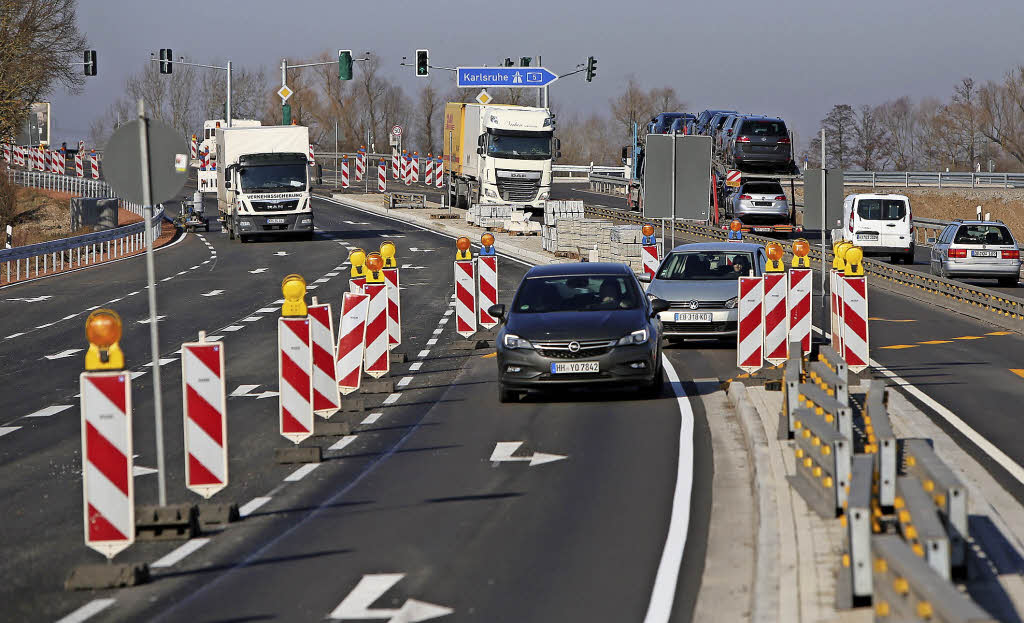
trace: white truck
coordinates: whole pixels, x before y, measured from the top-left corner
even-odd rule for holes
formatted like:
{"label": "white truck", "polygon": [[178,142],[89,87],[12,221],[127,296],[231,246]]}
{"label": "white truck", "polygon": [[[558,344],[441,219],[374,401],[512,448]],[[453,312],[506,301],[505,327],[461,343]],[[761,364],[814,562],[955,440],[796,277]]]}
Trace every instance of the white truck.
{"label": "white truck", "polygon": [[217,170],[217,196],[220,219],[231,240],[238,237],[243,243],[254,234],[300,234],[311,240],[313,235],[313,215],[310,202],[308,159],[309,144],[308,127],[295,125],[240,128],[220,128],[216,130],[216,141],[219,163]]}
{"label": "white truck", "polygon": [[[202,193],[213,193],[217,192],[216,157],[216,144],[215,137],[217,128],[227,127],[224,119],[204,120],[203,131],[199,138],[198,151],[199,157],[194,162],[198,168],[197,175],[198,190]],[[232,119],[232,127],[258,127],[262,125],[261,121],[246,119]],[[209,149],[209,159],[205,166],[201,166],[207,149]]]}
{"label": "white truck", "polygon": [[447,103],[445,109],[443,160],[448,174],[449,204],[467,209],[470,204],[510,204],[518,208],[543,208],[550,196],[552,160],[558,156],[559,140],[553,137],[554,117],[549,109],[508,105],[484,105],[468,103]]}

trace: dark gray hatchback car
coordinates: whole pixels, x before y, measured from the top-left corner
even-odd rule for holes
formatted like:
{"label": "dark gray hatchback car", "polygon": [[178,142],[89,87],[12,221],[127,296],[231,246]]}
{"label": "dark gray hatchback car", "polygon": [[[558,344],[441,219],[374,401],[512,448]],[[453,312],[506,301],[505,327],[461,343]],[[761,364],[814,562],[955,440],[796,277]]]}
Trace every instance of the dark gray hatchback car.
{"label": "dark gray hatchback car", "polygon": [[518,392],[576,385],[636,385],[651,393],[659,392],[662,385],[661,340],[662,326],[657,314],[669,307],[664,301],[649,301],[635,275],[626,265],[609,263],[568,263],[534,267],[524,277],[509,308],[499,304],[491,307],[489,312],[503,321],[497,337],[497,362],[499,377],[499,401],[511,401]]}

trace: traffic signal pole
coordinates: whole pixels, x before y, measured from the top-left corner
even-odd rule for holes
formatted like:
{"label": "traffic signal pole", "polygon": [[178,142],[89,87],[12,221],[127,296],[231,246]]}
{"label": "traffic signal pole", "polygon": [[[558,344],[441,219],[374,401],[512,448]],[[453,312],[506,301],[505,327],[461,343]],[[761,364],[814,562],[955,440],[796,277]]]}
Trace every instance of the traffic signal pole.
{"label": "traffic signal pole", "polygon": [[[346,80],[351,79],[351,72],[347,78],[341,75],[342,52],[346,53],[351,64],[358,62],[364,62],[369,60],[369,52],[365,52],[363,58],[352,58],[350,50],[339,50],[339,59],[330,61],[289,65],[286,59],[282,59],[280,67],[281,71],[281,83],[282,87],[287,86],[287,70],[292,69],[329,65],[335,64],[339,64],[339,79]],[[290,107],[286,108],[287,104],[287,99],[282,97],[282,124],[287,126],[290,122]]]}
{"label": "traffic signal pole", "polygon": [[[226,71],[226,127],[232,127],[232,61],[227,61],[226,66],[219,66],[194,63],[185,61],[185,57],[181,56],[176,62],[182,65]],[[151,54],[151,62],[170,63],[170,59],[157,59]]]}

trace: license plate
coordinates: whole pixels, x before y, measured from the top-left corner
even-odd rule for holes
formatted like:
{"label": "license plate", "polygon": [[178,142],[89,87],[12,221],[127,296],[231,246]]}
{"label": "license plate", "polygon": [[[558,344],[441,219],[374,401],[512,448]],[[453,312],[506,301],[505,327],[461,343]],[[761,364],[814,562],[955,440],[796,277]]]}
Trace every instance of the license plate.
{"label": "license plate", "polygon": [[858,234],[857,237],[859,240],[870,241],[878,241],[878,234]]}
{"label": "license plate", "polygon": [[675,313],[675,322],[712,322],[712,313],[708,312],[681,312],[679,313]]}
{"label": "license plate", "polygon": [[577,362],[555,362],[551,363],[551,373],[556,374],[560,374],[565,373],[569,374],[588,373],[597,373],[600,371],[599,366],[599,362],[595,361],[581,361]]}
{"label": "license plate", "polygon": [[997,257],[997,251],[993,250],[975,250],[971,252],[973,257]]}
{"label": "license plate", "polygon": [[287,219],[281,218],[269,218],[266,220],[267,224],[285,224],[287,221]]}
{"label": "license plate", "polygon": [[755,201],[753,206],[764,207],[769,207],[773,206],[773,202],[765,201]]}

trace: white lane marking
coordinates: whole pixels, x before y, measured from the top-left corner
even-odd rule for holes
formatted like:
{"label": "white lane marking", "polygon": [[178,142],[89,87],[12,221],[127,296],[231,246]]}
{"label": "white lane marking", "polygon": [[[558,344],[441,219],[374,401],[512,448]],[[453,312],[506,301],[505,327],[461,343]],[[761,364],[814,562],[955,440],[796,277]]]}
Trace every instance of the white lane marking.
{"label": "white lane marking", "polygon": [[67,320],[75,317],[80,314],[75,313],[77,314],[70,314],[62,318],[62,320]]}
{"label": "white lane marking", "polygon": [[254,322],[258,321],[263,317],[257,316],[248,316],[250,317],[243,318],[242,321],[245,322]]}
{"label": "white lane marking", "polygon": [[134,372],[130,372],[130,379],[133,380],[145,375],[148,371],[132,371]]}
{"label": "white lane marking", "polygon": [[397,384],[397,387],[403,387],[409,384],[413,379],[413,377],[409,376],[405,376],[407,377],[403,377]]}
{"label": "white lane marking", "polygon": [[217,289],[206,293],[201,294],[201,296],[208,297],[217,296],[224,293],[224,290]]}
{"label": "white lane marking", "polygon": [[42,296],[30,297],[22,297],[6,298],[5,301],[12,302],[25,302],[30,303],[41,302],[53,298],[53,295],[40,295]]}
{"label": "white lane marking", "polygon": [[37,329],[46,328],[52,326],[57,323],[54,322],[50,322],[52,323],[48,323],[34,327]]}
{"label": "white lane marking", "polygon": [[402,393],[392,393],[384,400],[382,404],[386,405],[390,405],[396,403]]}
{"label": "white lane marking", "polygon": [[436,338],[433,338],[427,341],[427,345],[430,346],[436,345],[438,341]]}
{"label": "white lane marking", "polygon": [[444,325],[448,323],[449,319],[448,317],[443,317],[439,322],[440,325]]}
{"label": "white lane marking", "polygon": [[287,256],[288,254],[288,252],[284,251],[278,251],[273,254],[276,256]]}
{"label": "white lane marking", "polygon": [[[137,321],[140,324],[149,324],[151,319],[147,317],[147,318]],[[157,322],[161,321],[167,317],[163,315],[158,315],[157,318]]]}
{"label": "white lane marking", "polygon": [[133,475],[134,477],[147,475],[157,473],[157,469],[137,465],[133,465]]}
{"label": "white lane marking", "polygon": [[199,265],[195,265],[191,267],[190,266],[190,270],[194,270],[199,268],[201,266]]}
{"label": "white lane marking", "polygon": [[[135,295],[139,294],[140,291],[138,290],[127,294],[126,297],[134,296]],[[197,266],[196,268],[198,268]]]}
{"label": "white lane marking", "polygon": [[23,332],[19,333],[15,333],[7,336],[3,339],[12,339],[26,334]]}
{"label": "white lane marking", "polygon": [[444,312],[444,316],[447,317],[453,314],[454,312],[454,310],[449,309]]}
{"label": "white lane marking", "polygon": [[253,313],[272,313],[280,311],[278,308],[274,307],[263,307]]}
{"label": "white lane marking", "polygon": [[320,278],[314,281],[314,283],[320,284],[321,283],[325,283],[329,281],[329,278],[323,277],[325,278]]}
{"label": "white lane marking", "polygon": [[34,412],[25,417],[48,417],[56,414],[71,408],[74,405],[53,405]]}
{"label": "white lane marking", "polygon": [[687,538],[693,478],[693,412],[679,376],[664,353],[662,359],[664,368],[677,401],[680,413],[679,448],[676,481],[668,533],[656,575],[644,623],[667,622],[670,616],[677,587],[678,578]]}
{"label": "white lane marking", "polygon": [[213,342],[218,342],[222,340],[224,336],[218,335],[210,335],[206,336],[206,341]]}
{"label": "white lane marking", "polygon": [[21,428],[20,426],[4,426],[0,428],[0,437],[4,436],[17,430]]}
{"label": "white lane marking", "polygon": [[422,359],[428,356],[430,352],[429,348],[428,350],[421,350],[418,354],[418,358]]}
{"label": "white lane marking", "polygon": [[[333,278],[339,275],[339,272],[329,272],[325,274],[325,277]],[[337,270],[335,271],[339,270],[341,269],[335,269]]]}
{"label": "white lane marking", "polygon": [[295,482],[300,480],[321,465],[320,463],[310,463],[303,465],[283,479],[287,482]]}
{"label": "white lane marking", "polygon": [[235,325],[231,325],[220,330],[227,332],[234,332],[240,330],[244,328],[243,326]]}
{"label": "white lane marking", "polygon": [[165,282],[170,280],[174,278],[174,276],[169,276],[160,280],[161,282]]}
{"label": "white lane marking", "polygon": [[341,450],[354,441],[357,437],[357,435],[346,435],[341,439],[336,442],[328,448],[328,450],[337,451]]}
{"label": "white lane marking", "polygon": [[[159,364],[161,367],[177,360],[174,358],[159,358]],[[151,361],[144,364],[143,363],[143,367],[152,367],[153,363]]]}
{"label": "white lane marking", "polygon": [[371,413],[360,423],[366,425],[375,423],[382,415],[382,413],[378,412],[376,413]]}
{"label": "white lane marking", "polygon": [[204,265],[209,263],[210,261],[211,260],[206,260],[201,263],[204,264]]}
{"label": "white lane marking", "polygon": [[318,285],[308,285],[306,288],[306,290],[311,290],[316,289],[320,286]]}
{"label": "white lane marking", "polygon": [[239,508],[239,516],[243,518],[251,514],[271,500],[271,497],[256,497]]}
{"label": "white lane marking", "polygon": [[53,360],[65,358],[69,357],[79,352],[82,352],[83,349],[68,349],[52,355],[45,356],[45,359],[49,360]]}
{"label": "white lane marking", "polygon": [[232,392],[228,395],[233,397],[250,395],[251,391],[259,387],[259,385],[255,384],[241,384]]}
{"label": "white lane marking", "polygon": [[150,565],[153,568],[165,568],[173,566],[208,543],[211,538],[194,538],[189,540],[174,550]]}
{"label": "white lane marking", "polygon": [[258,268],[248,271],[249,273],[254,274],[259,274],[264,272],[268,270],[267,268]]}
{"label": "white lane marking", "polygon": [[177,273],[178,276],[186,274],[187,272],[188,271],[184,270]]}
{"label": "white lane marking", "polygon": [[57,621],[57,623],[82,623],[92,617],[114,604],[116,600],[113,598],[99,598],[91,601],[62,618]]}
{"label": "white lane marking", "polygon": [[418,371],[421,367],[423,363],[421,360],[410,365],[410,371]]}
{"label": "white lane marking", "polygon": [[433,331],[433,335],[440,335],[443,331],[443,329],[442,328],[438,328]]}

